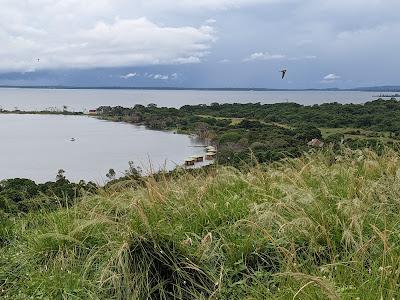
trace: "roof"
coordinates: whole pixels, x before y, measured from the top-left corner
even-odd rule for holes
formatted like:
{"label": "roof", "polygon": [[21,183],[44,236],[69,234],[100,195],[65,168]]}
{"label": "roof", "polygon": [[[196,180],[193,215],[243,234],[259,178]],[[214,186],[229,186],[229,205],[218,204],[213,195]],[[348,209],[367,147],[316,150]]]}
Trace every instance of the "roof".
{"label": "roof", "polygon": [[307,143],[309,146],[316,147],[322,147],[324,146],[324,142],[323,142],[318,139],[314,139]]}

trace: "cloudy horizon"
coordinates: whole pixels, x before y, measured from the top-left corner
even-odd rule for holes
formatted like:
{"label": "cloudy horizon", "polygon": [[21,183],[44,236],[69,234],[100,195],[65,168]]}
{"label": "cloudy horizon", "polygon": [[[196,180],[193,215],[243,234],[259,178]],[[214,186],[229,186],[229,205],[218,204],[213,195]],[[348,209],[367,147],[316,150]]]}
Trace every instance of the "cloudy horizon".
{"label": "cloudy horizon", "polygon": [[[397,73],[400,65],[396,50],[400,43],[400,19],[397,14],[400,2],[393,0],[372,0],[367,2],[360,0],[327,0],[323,2],[315,0],[207,0],[200,1],[182,0],[173,1],[149,0],[34,0],[0,0],[0,85],[60,85],[83,86],[162,87],[179,87],[212,88],[221,87],[240,88],[245,87],[294,89],[299,88],[344,88],[400,84]],[[282,69],[288,70],[284,80],[279,76]]]}

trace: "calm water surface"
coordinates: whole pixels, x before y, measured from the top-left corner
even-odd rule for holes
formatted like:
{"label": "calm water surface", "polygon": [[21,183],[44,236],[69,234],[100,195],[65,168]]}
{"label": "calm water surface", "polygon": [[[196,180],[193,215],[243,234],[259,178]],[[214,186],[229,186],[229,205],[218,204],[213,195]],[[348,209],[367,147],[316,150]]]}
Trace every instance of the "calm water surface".
{"label": "calm water surface", "polygon": [[159,106],[176,107],[180,107],[187,104],[209,104],[213,102],[226,103],[243,103],[250,102],[273,103],[289,101],[307,105],[317,104],[329,102],[350,103],[362,103],[373,100],[378,93],[374,92],[354,92],[342,91],[338,92],[318,91],[277,91],[273,92],[263,91],[210,91],[182,90],[178,91],[170,90],[98,90],[36,89],[0,88],[0,106],[4,109],[13,109],[17,107],[22,110],[39,110],[54,107],[60,109],[65,104],[70,110],[81,111],[92,109],[102,106],[118,106],[131,107],[137,104],[141,104],[146,105],[153,102]]}
{"label": "calm water surface", "polygon": [[[199,144],[188,136],[159,131],[148,130],[143,127],[129,124],[103,121],[84,116],[15,115],[0,115],[0,179],[23,177],[32,179],[39,182],[54,180],[58,169],[65,169],[68,180],[77,181],[84,179],[104,183],[105,175],[110,168],[114,168],[119,175],[128,168],[128,162],[132,161],[146,171],[162,169],[172,169],[177,165],[181,165],[184,159],[195,154],[202,154],[205,150],[201,147],[193,147]],[[75,137],[76,141],[72,143],[71,139]]]}
{"label": "calm water surface", "polygon": [[[103,184],[108,168],[114,168],[119,175],[128,168],[128,161],[132,161],[148,172],[151,164],[154,171],[162,168],[171,169],[182,163],[185,158],[203,151],[203,148],[195,147],[196,143],[187,136],[148,130],[143,127],[127,124],[102,121],[87,117],[20,115],[0,115],[0,179],[20,177],[30,178],[37,181],[54,180],[57,170],[64,169],[68,178],[74,181],[82,179],[93,180]],[[163,90],[108,90],[34,89],[0,88],[0,107],[4,109],[39,110],[53,108],[60,109],[65,105],[69,110],[80,111],[96,108],[103,105],[131,107],[137,104],[155,103],[159,106],[178,107],[188,104],[233,103],[259,102],[270,103],[289,101],[307,105],[336,101],[342,103],[362,103],[372,100],[377,93],[359,92],[347,92],[293,91],[288,92],[208,91],[187,90],[183,91]],[[71,138],[76,138],[76,142],[70,142]]]}

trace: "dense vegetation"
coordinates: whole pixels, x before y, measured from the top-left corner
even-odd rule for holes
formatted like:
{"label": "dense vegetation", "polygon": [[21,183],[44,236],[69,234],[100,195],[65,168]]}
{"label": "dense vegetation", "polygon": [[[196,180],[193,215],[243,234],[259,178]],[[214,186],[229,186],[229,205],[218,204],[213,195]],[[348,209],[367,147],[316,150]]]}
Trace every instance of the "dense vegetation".
{"label": "dense vegetation", "polygon": [[267,122],[274,122],[282,124],[289,124],[292,126],[296,126],[300,124],[306,124],[320,128],[350,128],[348,127],[368,129],[375,131],[389,131],[397,135],[400,133],[400,102],[396,100],[380,100],[368,102],[364,104],[351,104],[329,103],[319,105],[305,106],[294,103],[282,103],[261,105],[260,103],[252,104],[213,104],[210,106],[197,105],[199,106],[185,106],[181,108],[185,111],[189,111],[195,114],[204,114],[219,117],[245,118],[261,120]]}
{"label": "dense vegetation", "polygon": [[400,154],[390,149],[379,155],[369,150],[341,149],[337,152],[327,149],[295,158],[267,165],[258,165],[246,173],[227,167],[219,167],[193,174],[185,173],[173,178],[145,179],[142,187],[100,190],[96,195],[85,194],[75,206],[48,212],[32,213],[2,220],[0,235],[0,298],[5,299],[305,299],[396,299],[400,297],[400,230],[398,220],[400,205]]}
{"label": "dense vegetation", "polygon": [[372,147],[377,150],[382,150],[384,146],[393,144],[400,136],[400,102],[393,100],[377,100],[363,104],[345,104],[333,103],[309,106],[292,103],[264,104],[257,103],[239,104],[220,104],[184,106],[179,109],[163,107],[159,108],[151,104],[146,107],[142,105],[137,105],[133,108],[115,107],[101,107],[97,110],[100,118],[142,124],[152,129],[165,130],[174,130],[181,132],[194,134],[199,137],[210,141],[218,146],[219,151],[218,160],[220,164],[231,165],[238,167],[249,164],[255,160],[261,163],[275,161],[285,157],[297,157],[307,149],[307,142],[313,139],[323,139],[328,143],[344,143],[351,148],[362,148],[366,146]]}
{"label": "dense vegetation", "polygon": [[45,209],[51,210],[72,205],[76,198],[80,197],[84,192],[95,192],[97,189],[97,185],[91,182],[87,183],[83,181],[76,183],[70,182],[63,174],[63,170],[60,170],[55,182],[47,182],[42,184],[38,184],[31,180],[19,178],[0,181],[0,215],[25,213]]}
{"label": "dense vegetation", "polygon": [[116,116],[123,120],[135,122],[142,122],[151,128],[160,129],[167,129],[176,128],[185,130],[190,128],[194,123],[206,121],[200,116],[212,116],[216,118],[205,122],[211,125],[225,126],[229,124],[229,120],[220,118],[241,118],[269,123],[287,124],[293,127],[305,124],[320,128],[361,128],[376,131],[388,131],[398,136],[400,132],[400,102],[396,100],[385,100],[379,99],[363,104],[351,104],[329,103],[319,105],[307,106],[294,103],[260,104],[261,103],[233,104],[222,104],[214,103],[210,105],[186,105],[179,109],[171,108],[158,108],[154,105],[147,106],[137,105],[133,108],[113,107],[101,107],[97,110],[104,116]]}

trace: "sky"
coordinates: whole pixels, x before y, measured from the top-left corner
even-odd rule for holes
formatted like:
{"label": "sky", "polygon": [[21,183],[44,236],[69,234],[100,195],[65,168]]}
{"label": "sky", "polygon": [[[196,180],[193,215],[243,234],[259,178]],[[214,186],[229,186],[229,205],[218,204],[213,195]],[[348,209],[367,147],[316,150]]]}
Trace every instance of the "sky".
{"label": "sky", "polygon": [[[154,0],[0,0],[0,85],[49,85],[82,86],[231,88],[345,88],[400,84],[400,61],[399,57],[400,41],[400,0]],[[283,68],[287,70],[286,76],[282,81],[280,72]]]}

